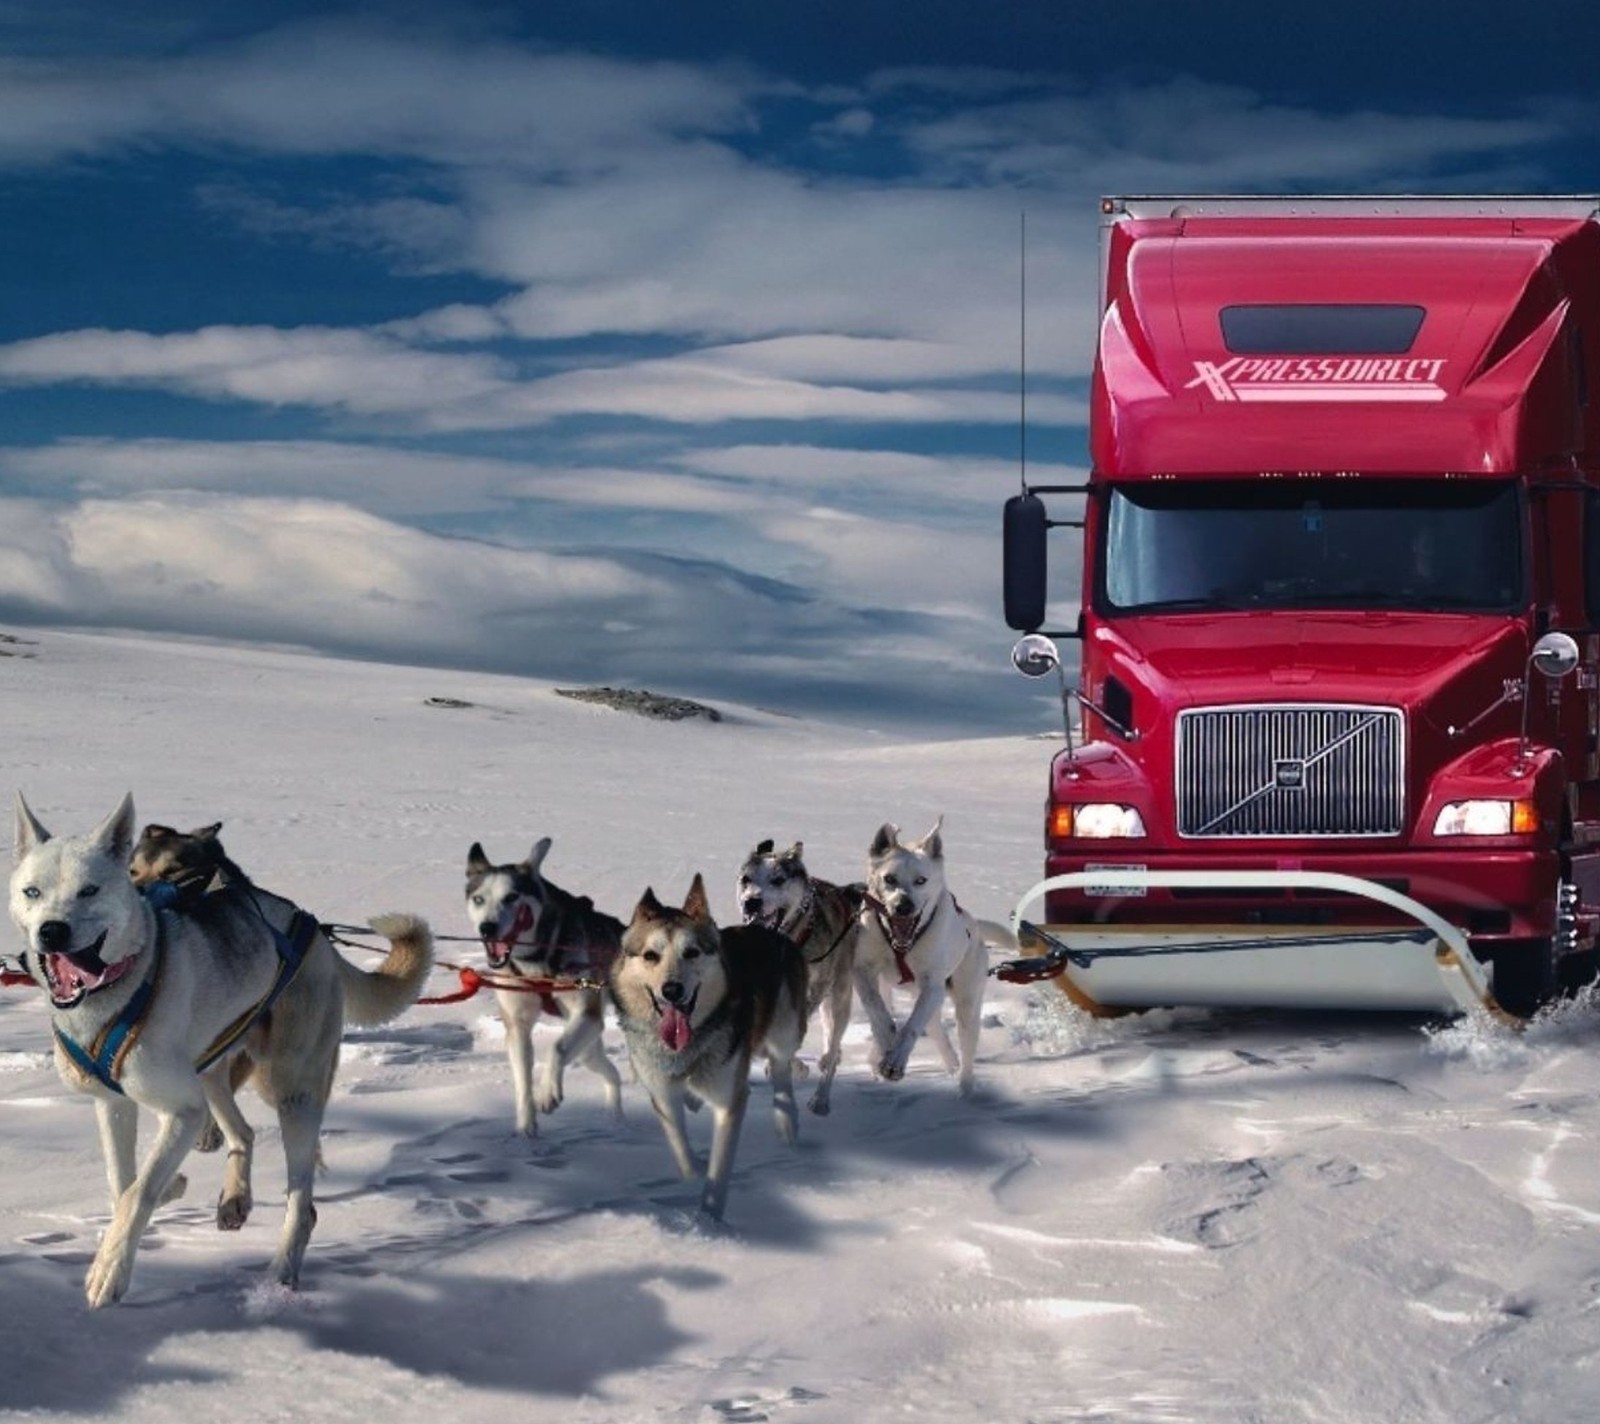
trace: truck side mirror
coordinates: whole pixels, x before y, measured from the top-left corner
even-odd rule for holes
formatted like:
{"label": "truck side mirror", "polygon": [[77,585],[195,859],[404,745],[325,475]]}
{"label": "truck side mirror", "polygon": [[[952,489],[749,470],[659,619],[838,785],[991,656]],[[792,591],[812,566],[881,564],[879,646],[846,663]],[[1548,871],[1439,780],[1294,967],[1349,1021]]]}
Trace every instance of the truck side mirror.
{"label": "truck side mirror", "polygon": [[1551,632],[1540,637],[1532,649],[1529,660],[1532,666],[1543,675],[1550,678],[1562,678],[1573,672],[1580,660],[1580,650],[1575,640],[1567,633]]}
{"label": "truck side mirror", "polygon": [[1043,501],[1033,494],[1021,494],[1006,500],[1003,513],[1003,588],[1005,617],[1009,628],[1032,633],[1043,625],[1046,616],[1048,519]]}
{"label": "truck side mirror", "polygon": [[1011,656],[1014,667],[1025,676],[1032,678],[1042,677],[1060,666],[1059,652],[1054,642],[1046,635],[1031,633],[1018,641],[1013,648]]}

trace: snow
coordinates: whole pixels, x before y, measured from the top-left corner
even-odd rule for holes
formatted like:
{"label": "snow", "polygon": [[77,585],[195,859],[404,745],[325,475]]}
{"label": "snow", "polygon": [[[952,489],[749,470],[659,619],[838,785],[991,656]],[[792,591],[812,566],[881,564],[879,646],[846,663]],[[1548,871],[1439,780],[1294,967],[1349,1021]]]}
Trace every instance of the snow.
{"label": "snow", "polygon": [[[8,1326],[0,1414],[33,1419],[496,1420],[533,1408],[572,1421],[1163,1421],[1287,1424],[1588,1420],[1600,1381],[1600,1008],[1567,1003],[1521,1034],[1478,1021],[1442,1024],[1411,1016],[1164,1011],[1107,1022],[1084,1019],[1054,991],[996,984],[986,1009],[975,1102],[962,1102],[926,1045],[901,1085],[871,1077],[864,1025],[853,1024],[830,1118],[803,1113],[798,1147],[778,1144],[758,1076],[722,1227],[700,1221],[640,1088],[628,1082],[621,1130],[604,1113],[598,1079],[579,1068],[536,1143],[514,1136],[504,1042],[489,999],[411,1010],[393,1026],[349,1032],[328,1121],[317,1225],[299,1295],[264,1283],[282,1212],[282,1163],[269,1113],[248,1091],[243,1106],[258,1129],[255,1212],[242,1233],[214,1229],[220,1158],[191,1156],[188,1197],[158,1212],[122,1306],[88,1313],[80,1282],[109,1210],[90,1106],[55,1077],[41,995],[0,990],[0,1281]],[[45,631],[29,659],[0,659],[5,765],[47,827],[87,830],[131,787],[142,819],[193,827],[221,817],[228,851],[262,881],[333,921],[415,909],[443,936],[467,933],[459,886],[470,842],[505,861],[551,834],[550,878],[625,916],[646,886],[679,901],[698,870],[727,918],[738,864],[757,839],[804,840],[815,873],[858,878],[873,831],[888,819],[919,835],[942,813],[952,885],[972,912],[1001,921],[1037,875],[1048,741],[1016,737],[928,743],[728,707],[726,722],[659,724],[560,698],[544,683],[198,645]],[[442,959],[478,963],[473,945],[441,940]]]}

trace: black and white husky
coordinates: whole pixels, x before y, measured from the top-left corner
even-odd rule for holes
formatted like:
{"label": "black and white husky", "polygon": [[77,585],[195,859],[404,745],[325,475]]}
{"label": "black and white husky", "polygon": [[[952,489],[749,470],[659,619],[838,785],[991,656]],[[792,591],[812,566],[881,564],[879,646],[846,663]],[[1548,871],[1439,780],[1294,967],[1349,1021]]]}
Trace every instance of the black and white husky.
{"label": "black and white husky", "polygon": [[[663,906],[647,888],[623,935],[622,952],[612,967],[610,988],[635,1072],[647,1089],[683,1178],[705,1177],[700,1210],[715,1220],[723,1215],[732,1164],[748,1100],[751,1061],[756,1053],[766,1053],[770,1066],[775,1126],[782,1141],[793,1142],[799,1128],[792,1083],[794,1057],[804,1036],[805,967],[789,939],[760,925],[719,929],[712,918],[701,877],[696,875],[681,911]],[[685,1112],[689,1093],[712,1109],[714,1139],[706,1166],[689,1145]]]}
{"label": "black and white husky", "polygon": [[[978,921],[961,909],[946,884],[940,823],[922,838],[902,845],[896,825],[885,823],[869,847],[866,901],[857,948],[856,990],[867,1015],[880,1056],[876,1071],[889,1081],[902,1079],[915,1041],[925,1033],[933,1038],[962,1095],[970,1094],[987,976],[986,935],[1004,944],[1010,937],[1001,927]],[[880,989],[885,984],[908,987],[916,998],[904,1022],[897,1028]],[[954,1005],[958,1050],[953,1049],[940,1016],[947,994]]]}
{"label": "black and white husky", "polygon": [[[216,1224],[238,1230],[251,1210],[252,1131],[238,1109],[229,1080],[231,1055],[248,1051],[259,1092],[277,1108],[287,1167],[287,1212],[270,1276],[294,1288],[316,1215],[312,1199],[321,1123],[334,1076],[343,1024],[378,1024],[395,1017],[415,1000],[432,966],[432,937],[424,921],[409,915],[377,916],[371,927],[392,942],[389,954],[373,973],[361,972],[338,955],[313,918],[278,896],[243,882],[201,896],[184,912],[153,907],[129,878],[135,814],[130,796],[88,836],[52,838],[18,795],[16,808],[15,867],[10,883],[10,914],[26,941],[26,968],[49,996],[57,1067],[65,1083],[94,1097],[113,1205],[113,1215],[85,1279],[90,1306],[112,1305],[128,1290],[138,1243],[155,1208],[176,1193],[178,1167],[196,1140],[208,1105],[226,1140],[228,1156]],[[156,1112],[159,1132],[141,1168],[134,1170],[138,1107]]]}
{"label": "black and white husky", "polygon": [[[589,898],[569,894],[543,877],[540,869],[553,841],[548,836],[539,840],[525,861],[491,865],[479,843],[472,844],[467,856],[465,892],[467,914],[482,942],[490,968],[509,983],[578,978],[602,986],[619,947],[623,923],[596,909]],[[537,1132],[537,1113],[552,1113],[563,1100],[566,1065],[579,1061],[602,1077],[610,1112],[620,1114],[621,1078],[602,1045],[604,988],[540,992],[510,987],[496,989],[513,1079],[517,1131],[532,1138]],[[543,1013],[565,1022],[535,1085],[532,1027]]]}
{"label": "black and white husky", "polygon": [[808,1105],[816,1115],[830,1112],[832,1084],[840,1061],[841,1047],[851,1013],[857,940],[864,885],[839,886],[809,875],[800,841],[779,852],[770,839],[755,846],[739,870],[737,889],[740,912],[746,924],[757,924],[785,935],[798,948],[807,968],[806,1022],[820,1013],[826,1045],[819,1061],[819,1080]]}

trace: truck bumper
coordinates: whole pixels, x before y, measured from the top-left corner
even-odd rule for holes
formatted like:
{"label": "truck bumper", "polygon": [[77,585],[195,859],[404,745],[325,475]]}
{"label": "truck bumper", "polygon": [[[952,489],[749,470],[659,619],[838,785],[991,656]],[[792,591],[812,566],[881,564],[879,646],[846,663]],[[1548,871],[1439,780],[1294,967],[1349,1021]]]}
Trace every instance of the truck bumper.
{"label": "truck bumper", "polygon": [[[1227,885],[1227,876],[1239,872],[1314,872],[1371,881],[1421,903],[1463,931],[1482,949],[1497,941],[1539,938],[1554,933],[1559,860],[1554,851],[1494,850],[1296,855],[1254,852],[1247,855],[1187,852],[1140,854],[1123,844],[1094,855],[1053,853],[1046,859],[1046,877],[1089,873],[1086,883],[1049,891],[1044,918],[1051,923],[1152,923],[1338,924],[1373,920],[1374,905],[1302,883]],[[1153,877],[1138,889],[1116,888],[1096,872],[1121,868],[1154,872],[1194,872],[1214,878],[1192,885],[1162,885]],[[1398,923],[1399,919],[1383,911],[1377,923]]]}
{"label": "truck bumper", "polygon": [[[1335,873],[1294,871],[1171,871],[1100,869],[1047,878],[1024,895],[1011,919],[1020,944],[1049,958],[1069,996],[1086,1008],[1111,1010],[1176,1005],[1402,1010],[1454,1014],[1480,1009],[1502,1013],[1491,992],[1490,972],[1476,961],[1463,931],[1414,898],[1375,882]],[[1036,924],[1028,918],[1032,905],[1053,896],[1094,895],[1114,887],[1125,893],[1117,898],[1144,898],[1156,892],[1200,890],[1241,898],[1247,890],[1319,895],[1361,908],[1367,919],[1333,926],[1262,925],[1213,918],[1205,924],[1107,923]]]}

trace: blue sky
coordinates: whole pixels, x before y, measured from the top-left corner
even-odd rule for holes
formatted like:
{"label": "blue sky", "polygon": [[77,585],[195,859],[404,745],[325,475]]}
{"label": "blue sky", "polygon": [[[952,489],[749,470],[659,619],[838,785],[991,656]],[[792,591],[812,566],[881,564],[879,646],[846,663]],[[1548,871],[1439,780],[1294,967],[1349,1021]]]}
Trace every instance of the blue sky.
{"label": "blue sky", "polygon": [[0,619],[250,639],[372,657],[644,686],[875,723],[995,733],[1044,723],[1038,691],[1010,674],[999,598],[998,507],[1017,482],[1018,215],[1029,215],[1029,459],[1035,478],[1073,479],[1081,467],[1095,297],[1095,198],[1102,192],[1594,191],[1600,10],[1589,4],[1436,4],[920,3],[609,0],[433,5],[0,3]]}

